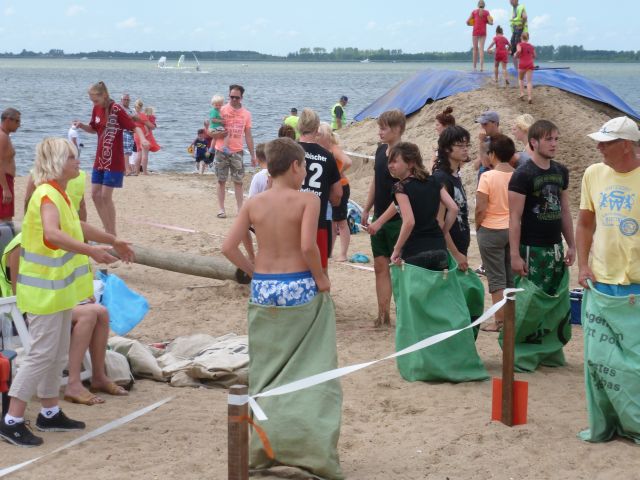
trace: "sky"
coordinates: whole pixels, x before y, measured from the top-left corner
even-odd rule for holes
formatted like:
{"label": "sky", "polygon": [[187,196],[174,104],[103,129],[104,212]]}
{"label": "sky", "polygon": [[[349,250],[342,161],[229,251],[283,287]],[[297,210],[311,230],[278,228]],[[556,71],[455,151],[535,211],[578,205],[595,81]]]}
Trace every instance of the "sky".
{"label": "sky", "polygon": [[[476,5],[476,1],[386,0],[323,0],[318,2],[267,0],[247,0],[232,2],[199,0],[158,1],[140,0],[80,1],[52,0],[0,0],[0,52],[18,53],[24,49],[39,52],[60,49],[70,53],[104,50],[129,52],[155,50],[189,51],[216,50],[252,50],[275,55],[285,55],[304,47],[315,48],[356,47],[360,49],[400,49],[406,53],[429,51],[461,51],[471,48],[471,28],[464,23]],[[607,11],[604,4],[581,0],[523,0],[529,17],[531,43],[535,45],[583,45],[585,49],[640,50],[640,30],[638,26],[639,0],[609,0],[608,4],[616,8]],[[509,36],[510,3],[506,0],[486,0],[486,7]]]}

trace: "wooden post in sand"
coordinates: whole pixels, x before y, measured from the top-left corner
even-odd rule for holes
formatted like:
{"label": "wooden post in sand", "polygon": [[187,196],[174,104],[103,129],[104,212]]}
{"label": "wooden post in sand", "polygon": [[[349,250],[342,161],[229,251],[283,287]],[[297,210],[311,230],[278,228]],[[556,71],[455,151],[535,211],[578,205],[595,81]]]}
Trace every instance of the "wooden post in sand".
{"label": "wooden post in sand", "polygon": [[508,426],[513,426],[514,410],[514,361],[515,339],[515,300],[508,299],[504,307],[503,340],[502,349],[503,353],[502,390],[502,411],[501,422]]}
{"label": "wooden post in sand", "polygon": [[243,385],[235,385],[230,387],[228,399],[228,480],[248,480],[249,476],[248,431],[248,404],[246,400],[248,393],[248,387]]}

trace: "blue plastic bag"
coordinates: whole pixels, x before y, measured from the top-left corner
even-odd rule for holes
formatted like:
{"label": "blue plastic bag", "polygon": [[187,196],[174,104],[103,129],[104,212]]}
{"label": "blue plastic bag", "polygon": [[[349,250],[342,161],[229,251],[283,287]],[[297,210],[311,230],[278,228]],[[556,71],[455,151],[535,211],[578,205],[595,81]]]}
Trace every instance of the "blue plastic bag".
{"label": "blue plastic bag", "polygon": [[359,226],[362,221],[361,213],[362,215],[362,209],[355,201],[349,200],[347,205],[348,211],[347,216],[347,220],[351,235],[352,234],[357,234],[360,230]]}
{"label": "blue plastic bag", "polygon": [[149,307],[147,300],[139,294],[129,289],[123,280],[114,274],[106,274],[99,272],[99,278],[104,282],[104,289],[100,303],[106,307],[109,312],[110,320],[110,328],[119,335],[124,335],[131,331],[138,323],[140,323],[148,311]]}

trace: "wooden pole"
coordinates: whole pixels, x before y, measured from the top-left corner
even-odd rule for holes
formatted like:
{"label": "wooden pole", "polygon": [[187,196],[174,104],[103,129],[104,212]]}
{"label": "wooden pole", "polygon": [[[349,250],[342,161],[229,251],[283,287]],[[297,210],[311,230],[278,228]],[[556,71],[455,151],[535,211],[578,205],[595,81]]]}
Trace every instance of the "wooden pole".
{"label": "wooden pole", "polygon": [[[135,253],[134,263],[140,264],[156,268],[197,276],[222,280],[233,280],[242,284],[246,284],[250,283],[250,279],[244,272],[237,268],[224,258],[219,257],[195,255],[171,251],[164,251],[138,246],[132,246]],[[111,249],[110,253],[117,256],[116,252]]]}
{"label": "wooden pole", "polygon": [[228,480],[248,480],[249,476],[248,431],[248,402],[238,405],[240,398],[248,396],[248,387],[243,385],[235,385],[229,388],[228,413]]}
{"label": "wooden pole", "polygon": [[503,353],[502,392],[502,416],[501,421],[506,425],[513,426],[514,388],[514,361],[515,339],[515,300],[507,300],[504,308],[503,343],[502,347]]}

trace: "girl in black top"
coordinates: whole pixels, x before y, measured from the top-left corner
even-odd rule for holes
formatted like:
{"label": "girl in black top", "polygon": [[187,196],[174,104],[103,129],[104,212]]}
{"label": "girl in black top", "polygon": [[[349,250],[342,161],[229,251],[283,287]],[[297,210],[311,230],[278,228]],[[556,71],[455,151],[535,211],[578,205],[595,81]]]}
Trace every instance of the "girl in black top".
{"label": "girl in black top", "polygon": [[[458,210],[456,203],[442,186],[426,171],[418,146],[408,142],[401,142],[392,148],[389,154],[389,170],[392,176],[400,180],[393,186],[394,202],[399,209],[402,220],[402,226],[391,257],[393,263],[400,264],[403,260],[408,263],[433,270],[444,270],[448,265],[444,232],[448,232],[455,220]],[[369,228],[379,229],[385,221],[394,216],[396,209],[393,205]]]}

